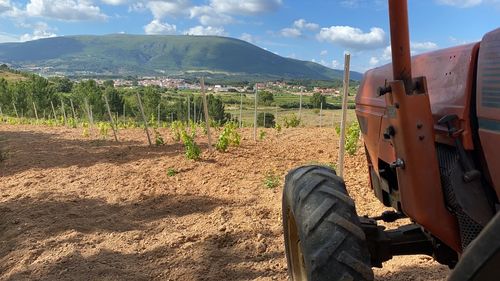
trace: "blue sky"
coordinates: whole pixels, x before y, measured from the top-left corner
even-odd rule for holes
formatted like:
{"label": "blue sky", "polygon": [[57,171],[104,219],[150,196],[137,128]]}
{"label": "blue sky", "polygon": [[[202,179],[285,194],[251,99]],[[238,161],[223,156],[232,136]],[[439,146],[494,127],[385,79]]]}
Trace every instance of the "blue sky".
{"label": "blue sky", "polygon": [[[146,0],[139,1],[129,0],[0,0],[0,42],[25,41],[48,37],[69,35],[125,33],[130,34],[175,34],[220,35],[242,39],[285,57],[314,61],[333,68],[342,68],[343,55],[346,50],[351,53],[352,69],[362,72],[372,67],[387,63],[390,59],[387,0],[342,0],[338,1],[312,0]],[[413,54],[480,40],[485,33],[500,26],[500,0],[409,0],[410,25]]]}

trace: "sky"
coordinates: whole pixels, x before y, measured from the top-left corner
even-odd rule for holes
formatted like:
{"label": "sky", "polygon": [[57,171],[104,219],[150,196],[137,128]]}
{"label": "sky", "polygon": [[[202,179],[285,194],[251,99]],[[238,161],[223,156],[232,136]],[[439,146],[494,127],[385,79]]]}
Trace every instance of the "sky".
{"label": "sky", "polygon": [[[390,61],[390,41],[387,0],[243,0],[25,0],[0,0],[0,42],[19,42],[57,36],[78,35],[94,35],[124,33],[129,34],[181,34],[226,36],[244,40],[281,56],[316,62],[335,69],[343,68],[344,52],[351,53],[351,69],[362,72]],[[409,0],[410,33],[412,53],[416,54],[442,48],[479,41],[485,33],[500,27],[500,0]]]}

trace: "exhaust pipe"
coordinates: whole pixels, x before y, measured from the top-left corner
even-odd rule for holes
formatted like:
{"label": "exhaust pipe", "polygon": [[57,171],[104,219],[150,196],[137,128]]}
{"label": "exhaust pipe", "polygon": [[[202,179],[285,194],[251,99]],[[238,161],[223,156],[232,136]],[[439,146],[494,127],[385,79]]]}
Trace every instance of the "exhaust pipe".
{"label": "exhaust pipe", "polygon": [[388,0],[389,8],[390,27],[391,39],[392,62],[393,70],[393,79],[404,81],[406,95],[410,95],[413,91],[413,87],[411,67],[410,38],[409,40],[408,9],[407,0]]}

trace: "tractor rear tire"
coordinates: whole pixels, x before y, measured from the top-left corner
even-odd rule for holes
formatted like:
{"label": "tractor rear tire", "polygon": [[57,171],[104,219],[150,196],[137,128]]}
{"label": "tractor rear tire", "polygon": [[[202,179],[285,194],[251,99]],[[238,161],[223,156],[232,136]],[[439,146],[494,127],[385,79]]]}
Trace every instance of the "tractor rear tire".
{"label": "tractor rear tire", "polygon": [[322,166],[305,166],[292,170],[286,177],[283,198],[283,222],[286,253],[289,274],[291,281],[321,281],[325,280],[348,281],[352,280],[361,281],[370,281],[374,278],[364,232],[361,228],[353,200],[348,195],[342,178],[338,177],[332,169]]}

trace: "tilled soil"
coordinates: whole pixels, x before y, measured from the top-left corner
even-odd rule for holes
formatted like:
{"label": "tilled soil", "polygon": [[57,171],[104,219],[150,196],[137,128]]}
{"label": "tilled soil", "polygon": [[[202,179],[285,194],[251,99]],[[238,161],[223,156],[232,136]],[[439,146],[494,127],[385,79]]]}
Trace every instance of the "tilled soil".
{"label": "tilled soil", "polygon": [[[160,147],[148,147],[144,132],[138,129],[119,131],[120,144],[107,140],[99,140],[97,136],[88,138],[82,137],[80,129],[0,125],[0,148],[2,155],[0,170],[0,280],[287,280],[281,221],[281,196],[283,179],[288,170],[300,165],[316,163],[331,163],[337,158],[338,140],[333,129],[307,128],[287,129],[280,133],[269,129],[264,140],[256,142],[252,141],[251,130],[243,130],[242,145],[224,153],[207,151],[205,137],[198,138],[203,150],[202,161],[185,160],[182,146],[173,142],[167,130],[160,130],[168,144]],[[397,257],[374,272],[378,280],[445,280],[448,269],[423,256]],[[346,159],[345,180],[351,196],[356,200],[358,215],[379,215],[384,209],[369,189],[364,153],[360,150],[357,155]],[[264,181],[268,174],[278,175],[282,180],[275,189],[265,188]],[[178,172],[172,176],[166,174],[170,168]]]}

